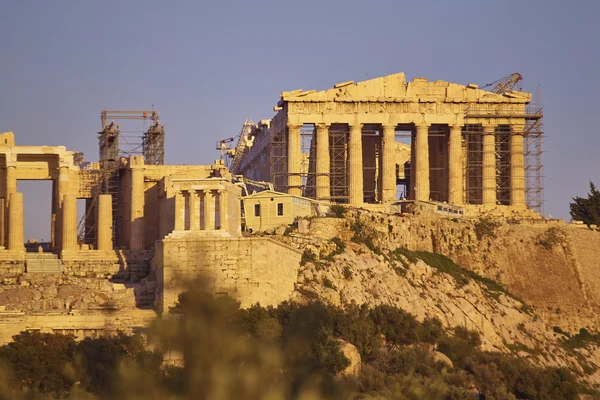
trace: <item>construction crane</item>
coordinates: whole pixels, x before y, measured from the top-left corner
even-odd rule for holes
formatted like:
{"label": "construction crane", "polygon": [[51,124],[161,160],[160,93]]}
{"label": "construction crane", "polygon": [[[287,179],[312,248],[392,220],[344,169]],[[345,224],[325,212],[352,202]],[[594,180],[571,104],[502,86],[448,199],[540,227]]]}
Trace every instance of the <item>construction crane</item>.
{"label": "construction crane", "polygon": [[252,147],[254,138],[251,138],[250,135],[256,126],[256,125],[249,117],[243,124],[240,134],[236,137],[238,138],[237,144],[232,156],[233,158],[230,169],[233,173],[237,173],[241,165],[243,157],[248,148]]}
{"label": "construction crane", "polygon": [[234,137],[230,137],[219,141],[216,144],[216,150],[220,150],[220,159],[224,161],[226,167],[229,168],[231,165],[231,161],[234,157],[235,151],[230,144],[236,139]]}
{"label": "construction crane", "polygon": [[273,191],[274,189],[273,184],[270,182],[257,181],[247,178],[242,175],[233,175],[232,178],[233,183],[239,186],[243,189],[243,195],[246,196],[250,195],[252,193],[248,190],[248,186],[257,188],[265,190],[269,190]]}
{"label": "construction crane", "polygon": [[516,72],[512,74],[485,85],[480,88],[484,88],[493,86],[493,88],[489,90],[494,93],[502,95],[513,90],[517,83],[523,79],[522,75]]}

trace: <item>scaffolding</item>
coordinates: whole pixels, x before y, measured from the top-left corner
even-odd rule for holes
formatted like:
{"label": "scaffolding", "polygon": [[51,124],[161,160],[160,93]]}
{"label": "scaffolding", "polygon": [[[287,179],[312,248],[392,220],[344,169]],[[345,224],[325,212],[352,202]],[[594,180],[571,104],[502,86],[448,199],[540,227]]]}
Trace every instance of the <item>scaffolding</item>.
{"label": "scaffolding", "polygon": [[[78,225],[78,239],[80,243],[93,244],[96,234],[96,224],[95,217],[99,194],[110,194],[112,198],[113,220],[113,239],[119,230],[117,225],[118,223],[120,170],[119,165],[121,157],[138,156],[144,156],[145,163],[151,165],[164,165],[164,125],[159,124],[159,116],[157,110],[143,111],[102,110],[101,115],[102,130],[98,133],[99,155],[99,163],[95,166],[90,164],[82,168],[80,175],[80,191],[86,200],[86,210]],[[125,130],[114,120],[127,120],[140,121],[144,124],[141,129]]]}
{"label": "scaffolding", "polygon": [[347,125],[341,124],[331,124],[329,131],[330,170],[330,193],[331,201],[339,203],[348,203],[349,197],[349,185],[347,173],[348,165],[348,150],[349,130]]}
{"label": "scaffolding", "polygon": [[466,156],[465,167],[465,192],[466,198],[465,200],[467,204],[482,204],[483,164],[483,130],[481,125],[465,123],[465,127],[463,128],[464,148]]}
{"label": "scaffolding", "polygon": [[[482,204],[483,164],[483,129],[476,119],[483,118],[518,118],[525,121],[524,131],[525,187],[527,207],[543,215],[543,166],[542,162],[543,146],[543,110],[535,105],[524,106],[522,111],[515,111],[514,104],[480,104],[468,105],[465,111],[465,125],[463,129],[463,149],[466,156],[465,163],[465,199],[467,204]],[[496,127],[495,134],[496,182],[496,192],[497,204],[504,205],[510,205],[511,163],[510,147],[511,126],[507,124],[501,124]]]}
{"label": "scaffolding", "polygon": [[143,135],[142,140],[142,152],[145,160],[145,164],[152,165],[164,165],[164,125],[154,122]]}
{"label": "scaffolding", "polygon": [[[102,130],[99,134],[101,138],[106,132],[107,126],[116,125],[117,129],[117,137],[116,145],[119,156],[131,156],[144,155],[147,164],[160,165],[164,164],[164,125],[159,124],[159,115],[158,111],[154,110],[124,111],[120,110],[103,110],[101,114]],[[143,122],[143,129],[127,130],[122,130],[119,126],[114,123],[114,120],[130,120]],[[152,123],[149,127],[145,126],[148,122]],[[102,162],[102,152],[101,154],[101,164]]]}
{"label": "scaffolding", "polygon": [[272,183],[274,187],[274,190],[281,192],[287,192],[288,186],[287,159],[287,149],[288,135],[287,128],[284,128],[276,132],[271,130],[271,139],[269,145],[270,174]]}
{"label": "scaffolding", "polygon": [[528,207],[543,215],[543,205],[544,201],[543,192],[543,165],[542,161],[543,149],[543,140],[544,136],[543,129],[543,109],[536,105],[529,105],[527,111],[528,114],[536,117],[534,118],[526,119],[526,125],[524,130],[525,164],[526,199]]}
{"label": "scaffolding", "polygon": [[[347,155],[348,147],[348,126],[343,124],[333,124],[329,129],[330,172],[328,176],[330,183],[330,200],[340,203],[347,203],[349,197],[348,192],[348,183],[347,170],[348,159]],[[316,198],[316,127],[312,124],[302,125],[300,132],[301,164],[300,176],[301,174],[302,195],[311,198]],[[278,131],[271,130],[269,147],[270,173],[270,178],[276,191],[288,192],[288,170],[287,159],[288,131],[286,127]]]}

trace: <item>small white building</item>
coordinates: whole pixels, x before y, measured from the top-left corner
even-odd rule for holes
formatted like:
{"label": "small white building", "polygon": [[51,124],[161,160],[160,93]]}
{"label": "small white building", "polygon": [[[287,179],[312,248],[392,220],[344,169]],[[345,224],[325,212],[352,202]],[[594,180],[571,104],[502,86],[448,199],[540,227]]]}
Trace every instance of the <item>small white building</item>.
{"label": "small white building", "polygon": [[307,198],[274,191],[270,190],[266,190],[249,195],[242,198],[242,220],[244,221],[246,230],[255,232],[273,229],[283,225],[288,225],[294,222],[297,217],[307,217],[313,215],[313,201]]}

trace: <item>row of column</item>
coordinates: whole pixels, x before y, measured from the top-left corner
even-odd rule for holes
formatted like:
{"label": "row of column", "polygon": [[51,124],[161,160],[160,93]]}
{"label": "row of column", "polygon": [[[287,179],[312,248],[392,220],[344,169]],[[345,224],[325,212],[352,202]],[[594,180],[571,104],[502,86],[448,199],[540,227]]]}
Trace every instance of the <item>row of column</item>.
{"label": "row of column", "polygon": [[[430,201],[429,135],[430,124],[416,124],[414,151],[412,161],[414,177],[415,200]],[[464,170],[462,144],[462,125],[450,125],[448,144],[449,166],[449,183],[448,187],[450,204],[462,205],[464,201],[463,184]],[[357,205],[363,202],[362,123],[349,124],[348,156],[349,160],[349,203]],[[511,205],[518,207],[525,207],[525,191],[523,133],[523,125],[511,125]],[[386,203],[396,200],[395,144],[395,132],[397,125],[385,123],[382,127],[382,202]],[[329,124],[316,124],[316,199],[330,199],[330,185]],[[496,125],[483,125],[483,204],[496,205],[496,168],[495,137]],[[302,192],[300,135],[302,124],[288,124],[288,193],[301,196]]]}
{"label": "row of column", "polygon": [[[69,177],[69,170],[67,165],[60,165],[58,169],[58,178],[53,182],[52,195],[51,226],[51,245],[54,249],[57,244],[61,242],[59,224],[60,226],[60,211],[62,207],[62,202],[64,194],[68,191]],[[17,178],[16,173],[17,163],[13,161],[9,161],[6,166],[5,183],[5,197],[0,205],[0,244],[7,244],[8,220],[6,216],[9,211],[10,200],[12,194],[17,193]]]}
{"label": "row of column", "polygon": [[[12,192],[8,199],[8,241],[7,239],[8,250],[23,250],[24,246],[24,221],[23,194],[19,192]],[[60,247],[62,251],[75,251],[79,249],[77,238],[77,197],[73,194],[64,194],[62,200],[62,209],[61,240]],[[97,249],[103,251],[108,251],[113,250],[112,239],[112,199],[110,194],[104,194],[99,196],[98,209],[98,238]]]}
{"label": "row of column", "polygon": [[[61,251],[77,251],[79,248],[77,238],[77,226],[78,222],[77,215],[77,197],[73,194],[63,194],[62,209]],[[112,196],[109,194],[101,194],[98,199],[97,214],[97,250],[102,251],[109,251],[113,250],[112,232]]]}
{"label": "row of column", "polygon": [[[449,177],[448,184],[448,203],[458,205],[464,204],[464,192],[463,188],[464,174],[464,157],[462,143],[462,125],[450,125],[450,129],[448,141],[448,173]],[[515,207],[522,208],[526,207],[525,190],[523,125],[511,125],[510,148],[511,177],[510,186],[510,204]],[[482,159],[482,204],[487,205],[496,205],[497,199],[496,136],[497,125],[482,125],[483,140]],[[416,156],[415,171],[415,200],[428,201],[430,193],[429,170],[429,124],[416,125],[415,148]]]}
{"label": "row of column", "polygon": [[[227,231],[229,226],[228,213],[228,194],[226,189],[203,189],[199,190],[188,190],[175,193],[175,223],[174,230],[216,230],[216,224],[214,213],[217,197],[218,199],[219,219],[220,221],[219,230],[223,231]],[[202,219],[200,213],[200,208],[201,202],[203,208]],[[189,218],[189,224],[186,228],[186,214]]]}
{"label": "row of column", "polygon": [[[525,190],[524,147],[523,125],[511,125],[510,146],[510,163],[511,167],[510,182],[510,205],[519,208],[526,208]],[[482,204],[490,206],[497,205],[497,176],[496,153],[496,133],[497,125],[482,125],[483,140],[482,157]],[[450,127],[450,132],[448,145],[449,157],[449,204],[463,205],[464,199],[463,186],[464,170],[462,144],[462,126],[456,125]],[[429,192],[419,193],[417,188],[416,200],[428,200]],[[417,168],[416,175],[417,182],[424,179]],[[422,141],[428,147],[427,141],[422,136]],[[427,157],[427,165],[422,167],[429,169]]]}
{"label": "row of column", "polygon": [[[349,161],[349,204],[361,204],[363,200],[363,170],[362,147],[362,132],[363,124],[359,123],[349,124],[349,139],[348,143]],[[329,130],[330,124],[316,124],[316,198],[326,200],[330,199],[330,183],[329,179],[330,169],[329,142]],[[288,193],[293,195],[302,196],[301,157],[301,132],[302,124],[288,124],[288,149],[287,153],[288,165]],[[393,165],[393,148],[390,152],[388,140],[388,149],[383,152],[392,153],[388,155],[389,160]],[[395,194],[395,179],[393,193]]]}

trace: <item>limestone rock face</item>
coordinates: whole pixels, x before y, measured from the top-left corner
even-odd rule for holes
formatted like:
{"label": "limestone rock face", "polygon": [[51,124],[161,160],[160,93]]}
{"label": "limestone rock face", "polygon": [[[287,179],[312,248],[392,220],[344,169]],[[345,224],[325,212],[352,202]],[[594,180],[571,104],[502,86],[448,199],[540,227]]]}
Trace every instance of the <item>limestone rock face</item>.
{"label": "limestone rock face", "polygon": [[303,234],[308,234],[309,232],[309,226],[310,224],[308,220],[302,219],[298,221],[298,233]]}
{"label": "limestone rock face", "polygon": [[[574,262],[565,257],[565,245],[571,253],[578,247],[569,248],[569,243],[555,244],[546,249],[537,243],[547,234],[548,226],[535,226],[530,233],[527,226],[499,226],[495,238],[491,235],[478,239],[475,225],[477,221],[454,221],[418,216],[401,217],[360,211],[360,233],[365,233],[373,239],[369,245],[351,240],[355,233],[356,210],[354,214],[343,218],[318,218],[310,221],[310,232],[300,241],[283,236],[278,239],[318,255],[316,261],[307,263],[300,268],[292,301],[304,302],[317,299],[342,307],[354,303],[373,307],[379,305],[393,305],[411,313],[419,320],[437,317],[445,328],[465,327],[481,334],[483,350],[512,353],[542,367],[565,367],[583,373],[583,368],[577,358],[583,356],[587,363],[600,364],[600,355],[593,351],[580,351],[577,355],[565,349],[559,342],[565,338],[553,330],[556,319],[549,319],[542,294],[560,280],[557,269],[563,268],[564,283],[568,286],[574,269],[571,264],[559,268],[560,263]],[[506,275],[506,280],[499,279],[508,291],[495,289],[480,278],[451,275],[418,259],[410,260],[403,256],[391,256],[391,251],[400,247],[434,253],[447,254],[460,265],[494,281]],[[531,271],[533,262],[540,264],[555,263],[544,273]],[[514,291],[533,283],[534,275],[540,292]],[[519,283],[508,276],[527,276],[527,282]],[[528,252],[538,256],[537,261],[522,257]],[[600,382],[599,374],[587,376],[591,381]],[[525,303],[518,297],[526,297],[540,303]],[[577,322],[577,317],[570,314],[567,323]],[[334,237],[344,245],[340,246],[330,240]],[[517,259],[522,270],[515,273]],[[439,360],[447,362],[443,355],[435,355]],[[567,302],[580,295],[573,293]],[[597,326],[588,320],[586,326]],[[567,240],[561,235],[557,235],[558,240]],[[475,261],[480,262],[481,267],[475,267]],[[557,296],[555,291],[547,296]]]}
{"label": "limestone rock face", "polygon": [[341,351],[344,355],[351,363],[342,371],[340,373],[341,376],[358,376],[360,372],[361,366],[361,357],[359,352],[357,348],[352,344],[341,339],[337,339]]}

